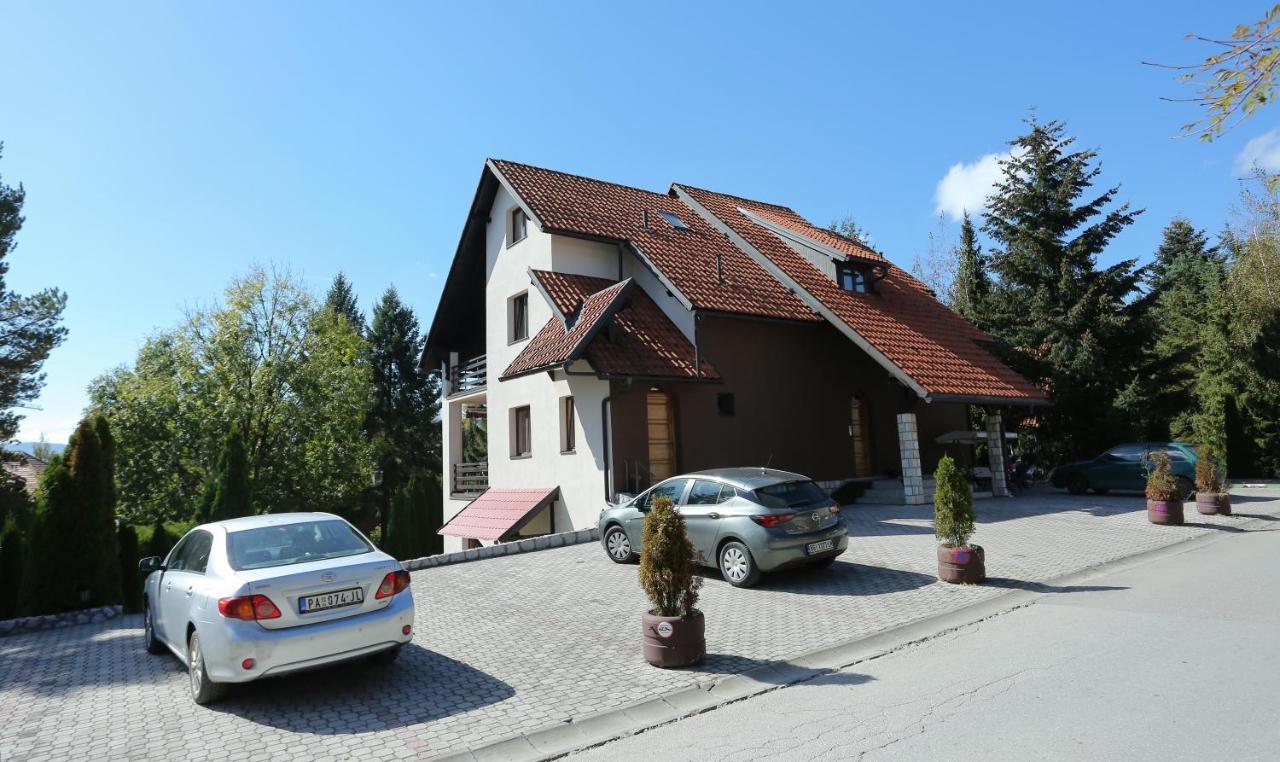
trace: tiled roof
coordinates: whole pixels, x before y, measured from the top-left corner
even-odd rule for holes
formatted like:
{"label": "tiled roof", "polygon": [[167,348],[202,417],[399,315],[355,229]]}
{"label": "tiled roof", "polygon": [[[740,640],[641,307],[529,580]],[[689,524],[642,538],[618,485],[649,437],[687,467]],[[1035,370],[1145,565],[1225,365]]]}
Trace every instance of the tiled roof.
{"label": "tiled roof", "polygon": [[[919,281],[900,269],[892,268],[873,295],[843,291],[832,279],[788,246],[776,234],[737,211],[741,208],[781,225],[787,212],[796,217],[786,227],[815,238],[822,232],[784,208],[685,186],[676,186],[749,243],[848,327],[930,394],[1043,400],[1043,392],[998,360],[976,342],[990,340],[967,321],[937,301]],[[824,244],[840,247],[860,248],[841,236],[820,239]],[[865,258],[867,249],[856,254]]]}
{"label": "tiled roof", "polygon": [[[526,346],[501,376],[506,378],[548,368],[582,356],[603,376],[717,380],[720,374],[707,361],[702,361],[700,375],[694,372],[694,347],[641,288],[630,287],[630,279],[620,283],[593,277],[535,270],[532,274],[562,316],[569,317],[578,311],[577,319],[567,331],[560,317],[553,317]],[[610,322],[614,329],[608,332],[600,330]]]}
{"label": "tiled roof", "polygon": [[[811,321],[822,319],[690,208],[668,195],[502,160],[491,161],[549,232],[563,232],[632,243],[654,266],[696,309]],[[674,228],[659,212],[674,213],[688,228],[683,230]],[[717,280],[717,255],[724,282]],[[648,230],[643,224],[643,212],[648,211]]]}
{"label": "tiled roof", "polygon": [[20,453],[6,453],[6,458],[12,456],[13,460],[4,459],[3,468],[12,476],[23,480],[27,492],[34,492],[38,486],[41,475],[48,465],[45,461],[32,456]]}
{"label": "tiled roof", "polygon": [[742,202],[740,206],[766,220],[852,257],[873,261],[886,262],[884,257],[860,242],[846,237],[831,230],[815,226],[789,208],[765,204],[744,199],[735,199]]}
{"label": "tiled roof", "polygon": [[437,534],[492,541],[509,538],[536,515],[537,510],[554,498],[558,491],[558,487],[546,488],[518,489],[489,489],[465,507],[438,530]]}

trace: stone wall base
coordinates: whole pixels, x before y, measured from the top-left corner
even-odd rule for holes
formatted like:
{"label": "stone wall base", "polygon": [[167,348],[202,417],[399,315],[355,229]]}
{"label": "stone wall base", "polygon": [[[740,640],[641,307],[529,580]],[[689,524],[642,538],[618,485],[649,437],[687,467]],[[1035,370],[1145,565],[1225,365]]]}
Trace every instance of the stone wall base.
{"label": "stone wall base", "polygon": [[121,616],[124,610],[121,604],[60,613],[18,618],[0,621],[0,637],[22,634],[37,631],[78,625],[103,622]]}
{"label": "stone wall base", "polygon": [[529,552],[595,541],[599,539],[598,529],[593,527],[574,531],[546,535],[505,543],[501,543],[484,547],[434,555],[401,562],[404,569],[410,571]]}

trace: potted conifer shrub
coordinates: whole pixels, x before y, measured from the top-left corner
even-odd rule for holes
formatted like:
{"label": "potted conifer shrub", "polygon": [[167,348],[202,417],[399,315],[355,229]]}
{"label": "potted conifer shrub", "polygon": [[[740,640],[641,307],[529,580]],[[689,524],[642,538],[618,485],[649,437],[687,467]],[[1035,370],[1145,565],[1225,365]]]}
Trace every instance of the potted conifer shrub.
{"label": "potted conifer shrub", "polygon": [[1146,488],[1148,518],[1151,523],[1165,525],[1180,525],[1184,523],[1183,503],[1181,499],[1182,488],[1172,471],[1171,462],[1166,452],[1156,451],[1149,456],[1149,465]]}
{"label": "potted conifer shrub", "polygon": [[1211,446],[1203,445],[1197,450],[1196,479],[1196,507],[1199,513],[1207,515],[1218,513],[1226,515],[1231,514],[1230,495],[1225,489],[1220,465]]}
{"label": "potted conifer shrub", "polygon": [[940,543],[937,549],[938,577],[943,582],[977,584],[985,581],[985,555],[983,547],[969,544],[969,540],[975,528],[972,492],[968,481],[949,456],[943,456],[935,472],[936,487],[934,496],[935,512],[935,534]]}
{"label": "potted conifer shrub", "polygon": [[695,608],[701,581],[695,574],[695,550],[687,535],[684,518],[674,509],[670,498],[660,497],[655,499],[644,520],[642,546],[639,568],[639,581],[653,607],[643,615],[643,649],[646,660],[653,665],[666,668],[681,667],[700,663],[705,655],[705,628],[703,614]]}

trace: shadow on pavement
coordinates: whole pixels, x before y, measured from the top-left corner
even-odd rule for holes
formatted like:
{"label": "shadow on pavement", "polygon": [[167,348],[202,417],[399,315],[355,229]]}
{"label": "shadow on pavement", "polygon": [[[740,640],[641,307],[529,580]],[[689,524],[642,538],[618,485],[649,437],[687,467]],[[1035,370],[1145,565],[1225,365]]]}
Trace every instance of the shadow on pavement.
{"label": "shadow on pavement", "polygon": [[[857,685],[872,681],[873,677],[864,674],[844,672],[834,672],[824,669],[811,669],[798,667],[785,660],[764,660],[728,654],[708,653],[703,664],[689,669],[708,673],[728,675],[752,672],[748,677],[763,683],[780,685],[801,682],[807,685]],[[765,669],[773,666],[777,671]]]}
{"label": "shadow on pavement", "polygon": [[[755,587],[756,590],[812,596],[860,596],[881,595],[924,587],[936,583],[936,577],[920,573],[865,565],[838,560],[828,567],[791,569],[763,575]],[[707,570],[710,578],[720,580],[719,572]]]}
{"label": "shadow on pavement", "polygon": [[1074,585],[1058,586],[1037,582],[995,577],[989,577],[984,585],[991,587],[1009,589],[1017,589],[1040,593],[1071,593],[1117,591],[1130,589],[1128,587],[1122,586],[1090,585]]}
{"label": "shadow on pavement", "polygon": [[[1271,522],[1276,521],[1280,521],[1280,516],[1265,514],[1253,514],[1234,512],[1231,515],[1238,518],[1253,519]],[[1233,498],[1233,504],[1235,501]]]}
{"label": "shadow on pavement", "polygon": [[363,733],[423,723],[503,701],[516,693],[510,685],[466,664],[410,643],[394,663],[380,665],[358,660],[308,672],[233,686],[225,700],[207,707],[214,711],[232,714],[255,723],[294,732],[324,735]]}

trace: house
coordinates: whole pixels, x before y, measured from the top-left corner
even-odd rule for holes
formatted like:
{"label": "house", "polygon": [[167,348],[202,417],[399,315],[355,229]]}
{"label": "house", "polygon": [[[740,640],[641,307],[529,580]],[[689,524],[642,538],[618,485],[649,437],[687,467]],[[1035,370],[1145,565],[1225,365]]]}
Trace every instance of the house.
{"label": "house", "polygon": [[[968,405],[985,405],[993,442],[1003,439],[1002,412],[1046,403],[1042,391],[997,360],[983,345],[989,338],[936,300],[928,288],[866,245],[813,225],[789,208],[675,183],[663,194],[503,160],[488,160],[484,166],[425,347],[420,367],[441,373],[446,550],[593,525],[604,502],[680,472],[731,465],[771,465],[832,483],[861,478],[877,499],[918,504],[928,499],[929,475],[945,450],[972,462],[971,448],[940,443],[937,437],[968,428]],[[1004,493],[1001,448],[992,451],[993,491]],[[464,452],[487,454],[470,462]]]}
{"label": "house", "polygon": [[34,493],[39,485],[40,477],[48,465],[45,461],[28,454],[14,451],[16,452],[3,452],[3,468],[10,478],[20,480],[28,493]]}

